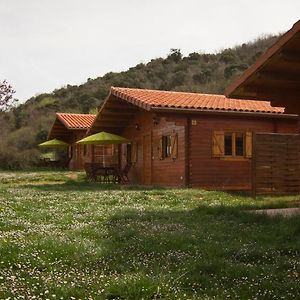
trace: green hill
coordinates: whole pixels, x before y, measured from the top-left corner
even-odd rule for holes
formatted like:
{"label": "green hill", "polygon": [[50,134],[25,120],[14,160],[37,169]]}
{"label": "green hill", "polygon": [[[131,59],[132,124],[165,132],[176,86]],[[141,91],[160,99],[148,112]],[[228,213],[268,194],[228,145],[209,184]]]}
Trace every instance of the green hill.
{"label": "green hill", "polygon": [[213,54],[195,52],[183,57],[179,49],[172,49],[166,58],[156,58],[145,64],[141,63],[123,72],[115,73],[111,72],[95,79],[87,79],[87,82],[81,85],[71,85],[55,90],[51,93],[43,94],[33,97],[9,112],[0,114],[1,137],[0,146],[0,168],[25,168],[32,165],[38,160],[39,153],[35,146],[46,138],[56,111],[81,113],[96,112],[103,102],[108,93],[111,86],[130,87],[194,92],[222,94],[230,82],[253,63],[278,37],[274,36],[269,36],[232,48],[223,50]]}

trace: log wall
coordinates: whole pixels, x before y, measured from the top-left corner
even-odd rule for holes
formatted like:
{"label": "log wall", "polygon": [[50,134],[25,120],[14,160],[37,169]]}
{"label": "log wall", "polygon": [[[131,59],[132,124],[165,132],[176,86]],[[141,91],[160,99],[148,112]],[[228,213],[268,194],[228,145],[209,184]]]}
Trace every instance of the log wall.
{"label": "log wall", "polygon": [[[152,113],[140,110],[120,134],[133,142],[137,142],[137,159],[131,169],[129,176],[131,183],[156,186],[197,187],[208,189],[231,190],[252,190],[252,158],[221,158],[212,156],[212,133],[217,130],[241,132],[250,131],[254,133],[269,132],[276,133],[297,132],[297,119],[277,119],[273,118],[225,115],[215,115],[199,114],[195,115],[181,114]],[[169,135],[177,132],[178,138],[178,154],[176,159],[169,158],[161,159],[159,155],[159,141],[162,135]],[[123,168],[126,163],[126,147],[124,144],[119,155]]]}
{"label": "log wall", "polygon": [[[129,176],[131,182],[138,184],[164,186],[185,186],[185,132],[186,118],[183,116],[177,116],[173,115],[171,119],[165,115],[160,115],[157,117],[154,113],[140,111],[125,129],[122,133],[122,135],[132,141],[137,143],[137,160],[132,167]],[[174,133],[178,133],[178,155],[176,159],[169,158],[161,159],[159,156],[159,140],[162,135],[168,135]],[[125,148],[123,145],[121,161],[123,167],[126,163],[126,153]],[[145,157],[147,161],[145,163]]]}
{"label": "log wall", "polygon": [[258,118],[248,117],[220,116],[190,116],[189,145],[189,186],[194,187],[200,187],[208,189],[231,190],[251,190],[252,172],[252,158],[221,158],[212,156],[212,137],[213,131],[221,130],[230,132],[232,131],[243,132],[250,131],[254,133],[259,132],[297,132],[297,120],[282,120],[257,117]]}

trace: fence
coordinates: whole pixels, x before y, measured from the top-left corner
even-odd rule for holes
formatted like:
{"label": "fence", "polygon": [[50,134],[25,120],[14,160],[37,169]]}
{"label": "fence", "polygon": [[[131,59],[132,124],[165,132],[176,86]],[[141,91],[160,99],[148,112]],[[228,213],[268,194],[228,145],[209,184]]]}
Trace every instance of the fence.
{"label": "fence", "polygon": [[253,152],[252,189],[254,197],[261,194],[268,195],[287,195],[298,194],[300,191],[300,158],[299,153],[300,137],[296,134],[280,134],[260,133],[253,136]]}

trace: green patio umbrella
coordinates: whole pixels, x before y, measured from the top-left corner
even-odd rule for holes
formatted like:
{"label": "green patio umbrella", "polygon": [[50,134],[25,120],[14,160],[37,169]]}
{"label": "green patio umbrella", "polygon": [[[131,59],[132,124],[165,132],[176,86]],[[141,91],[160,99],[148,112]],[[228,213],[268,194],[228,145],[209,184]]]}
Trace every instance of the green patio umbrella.
{"label": "green patio umbrella", "polygon": [[70,145],[66,143],[57,139],[53,139],[42,143],[38,145],[39,147],[48,148],[60,148],[67,147]]}
{"label": "green patio umbrella", "polygon": [[80,140],[75,143],[82,144],[94,144],[94,145],[98,144],[103,145],[103,165],[105,165],[104,145],[107,144],[118,144],[127,143],[130,141],[129,140],[125,138],[118,135],[113,134],[105,132],[101,132],[94,134]]}
{"label": "green patio umbrella", "polygon": [[118,135],[113,134],[105,132],[101,132],[94,134],[80,140],[75,143],[82,144],[103,144],[101,145],[108,144],[118,144],[127,143],[130,141],[129,140],[125,138]]}

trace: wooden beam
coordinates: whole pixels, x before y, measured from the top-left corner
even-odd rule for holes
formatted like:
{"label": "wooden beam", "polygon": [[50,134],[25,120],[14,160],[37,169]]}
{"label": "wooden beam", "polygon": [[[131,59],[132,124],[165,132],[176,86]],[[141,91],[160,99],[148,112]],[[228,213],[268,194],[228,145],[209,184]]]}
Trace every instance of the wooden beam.
{"label": "wooden beam", "polygon": [[279,81],[292,83],[299,84],[300,82],[300,73],[294,74],[290,72],[266,71],[259,71],[257,74],[257,78],[259,78],[274,81]]}
{"label": "wooden beam", "polygon": [[116,123],[111,124],[107,124],[107,122],[106,122],[102,124],[100,123],[98,123],[93,126],[93,128],[100,128],[98,127],[102,128],[104,127],[111,128],[123,128],[125,124],[124,125]]}
{"label": "wooden beam", "polygon": [[101,114],[101,115],[118,116],[123,115],[121,116],[126,116],[130,117],[134,115],[136,111],[137,110],[132,111],[134,110],[130,110],[128,111],[123,109],[121,110],[115,110],[107,109],[105,108]]}
{"label": "wooden beam", "polygon": [[122,129],[120,128],[115,128],[105,127],[95,128],[93,127],[90,133],[93,134],[94,134],[101,131],[106,131],[110,133],[120,134],[122,131]]}
{"label": "wooden beam", "polygon": [[98,122],[103,122],[116,123],[114,122],[121,123],[127,123],[130,119],[131,118],[126,118],[122,117],[124,118],[119,117],[111,118],[104,115],[104,116],[99,117],[97,121]]}
{"label": "wooden beam", "polygon": [[[290,95],[286,95],[280,94],[282,95],[267,93],[263,93],[259,92],[257,93],[256,94],[256,99],[260,99],[271,102],[272,106],[277,106],[286,107],[287,103],[290,102],[294,102],[300,104],[300,96]],[[275,105],[272,103],[276,103],[276,105]]]}
{"label": "wooden beam", "polygon": [[257,95],[261,95],[264,97],[260,99],[263,100],[270,100],[267,98],[273,97],[277,98],[290,99],[296,99],[300,100],[300,88],[293,88],[285,89],[278,85],[277,86],[267,85],[258,85],[252,84],[250,85],[246,85],[242,88],[247,94],[247,92],[252,93]]}
{"label": "wooden beam", "polygon": [[137,109],[137,107],[131,104],[127,104],[126,102],[116,103],[112,102],[108,102],[104,108],[103,110],[110,109],[114,109],[118,110],[119,109],[127,111],[131,111],[129,110],[136,111]]}
{"label": "wooden beam", "polygon": [[279,56],[280,56],[280,58],[287,62],[300,64],[300,52],[284,50],[284,51],[281,52]]}

